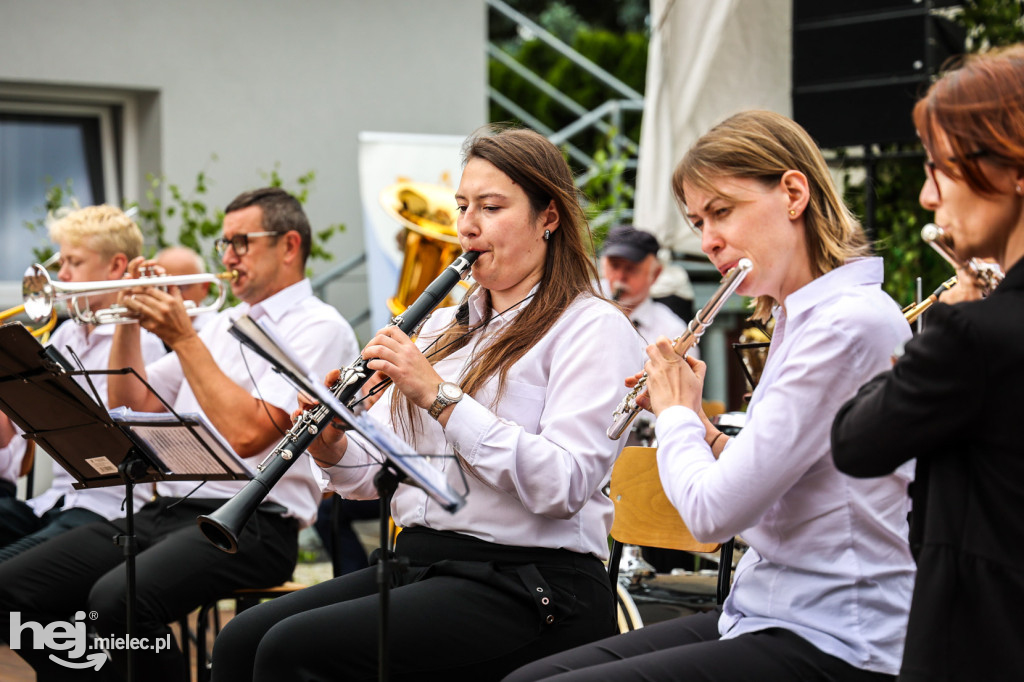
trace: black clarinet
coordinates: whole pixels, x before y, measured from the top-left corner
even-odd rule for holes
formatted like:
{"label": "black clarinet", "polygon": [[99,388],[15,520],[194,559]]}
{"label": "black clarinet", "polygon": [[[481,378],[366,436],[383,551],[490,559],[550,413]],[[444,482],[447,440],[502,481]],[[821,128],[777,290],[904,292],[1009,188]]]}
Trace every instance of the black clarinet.
{"label": "black clarinet", "polygon": [[[238,537],[247,522],[275,485],[336,414],[325,405],[319,404],[302,413],[285,436],[257,468],[257,474],[233,497],[211,514],[198,516],[198,525],[209,541],[227,553],[237,553]],[[413,335],[436,307],[466,275],[480,254],[471,250],[463,254],[445,269],[404,312],[394,317],[390,323],[409,335]],[[359,398],[359,391],[374,372],[367,368],[368,361],[361,357],[342,370],[339,379],[329,388],[340,402],[351,409]]]}

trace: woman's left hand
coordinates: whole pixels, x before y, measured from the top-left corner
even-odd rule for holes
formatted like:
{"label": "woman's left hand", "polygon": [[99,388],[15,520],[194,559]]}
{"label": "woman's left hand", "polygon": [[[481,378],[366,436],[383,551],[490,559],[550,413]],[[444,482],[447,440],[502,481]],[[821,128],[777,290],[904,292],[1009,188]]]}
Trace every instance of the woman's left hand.
{"label": "woman's left hand", "polygon": [[401,391],[411,402],[424,409],[429,408],[437,396],[438,386],[443,380],[423,354],[407,335],[394,325],[381,329],[363,350],[362,357],[368,361],[367,367],[391,378],[397,390]]}
{"label": "woman's left hand", "polygon": [[645,366],[648,376],[646,384],[652,411],[659,416],[662,410],[673,405],[683,405],[701,415],[703,383],[706,371],[706,364],[689,356],[682,358],[676,353],[670,340],[663,336],[647,349],[649,359]]}

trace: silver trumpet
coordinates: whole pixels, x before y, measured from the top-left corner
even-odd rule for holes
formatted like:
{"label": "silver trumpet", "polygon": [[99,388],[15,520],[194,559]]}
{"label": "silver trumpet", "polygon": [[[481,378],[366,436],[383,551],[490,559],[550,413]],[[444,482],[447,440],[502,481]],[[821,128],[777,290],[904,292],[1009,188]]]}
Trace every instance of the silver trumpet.
{"label": "silver trumpet", "polygon": [[[744,258],[725,274],[717,290],[689,323],[683,334],[673,341],[673,349],[680,357],[684,356],[693,346],[697,345],[707,327],[711,325],[719,310],[740,285],[752,268],[750,260]],[[637,398],[645,389],[647,376],[646,371],[631,391],[623,399],[613,414],[613,421],[607,432],[607,436],[615,441],[623,435],[642,408],[637,404]]]}
{"label": "silver trumpet", "polygon": [[50,318],[55,302],[66,301],[69,315],[78,323],[95,325],[137,323],[138,321],[124,306],[116,305],[94,311],[89,308],[88,296],[110,293],[134,287],[154,286],[158,287],[177,286],[204,283],[214,283],[218,285],[218,294],[215,301],[206,306],[197,306],[191,301],[185,301],[186,311],[191,317],[206,312],[219,310],[226,297],[227,291],[224,281],[234,279],[239,275],[235,271],[213,274],[206,273],[174,276],[159,275],[128,279],[109,280],[90,282],[69,282],[53,281],[43,265],[36,264],[27,269],[23,278],[22,293],[25,314],[37,322]]}
{"label": "silver trumpet", "polygon": [[1002,282],[1004,274],[998,265],[987,263],[975,258],[964,261],[958,257],[954,250],[951,237],[939,226],[931,223],[923,227],[921,233],[922,239],[927,243],[951,265],[956,269],[962,268],[967,270],[975,280],[985,296],[989,294]]}

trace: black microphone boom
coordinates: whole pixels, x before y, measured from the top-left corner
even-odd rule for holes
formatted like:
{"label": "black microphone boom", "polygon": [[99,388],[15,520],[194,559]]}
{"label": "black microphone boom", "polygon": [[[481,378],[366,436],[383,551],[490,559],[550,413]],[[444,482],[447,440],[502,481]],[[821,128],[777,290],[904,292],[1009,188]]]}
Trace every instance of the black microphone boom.
{"label": "black microphone boom", "polygon": [[[238,537],[245,525],[275,485],[334,416],[334,412],[324,405],[320,404],[303,413],[270,454],[257,468],[257,474],[233,497],[212,513],[198,517],[198,525],[209,541],[227,553],[237,553]],[[407,309],[392,319],[390,323],[409,335],[414,334],[433,310],[451,291],[468,272],[480,253],[471,251],[463,254],[444,270]],[[367,368],[367,361],[361,357],[341,371],[339,379],[330,389],[342,404],[351,408],[358,397],[359,390],[374,373]]]}

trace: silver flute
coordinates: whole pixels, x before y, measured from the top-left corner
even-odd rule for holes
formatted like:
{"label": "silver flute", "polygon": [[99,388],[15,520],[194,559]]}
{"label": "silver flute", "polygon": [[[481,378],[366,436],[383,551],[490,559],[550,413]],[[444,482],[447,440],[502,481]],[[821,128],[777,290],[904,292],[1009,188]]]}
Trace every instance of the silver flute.
{"label": "silver flute", "polygon": [[[683,334],[673,341],[673,349],[681,358],[694,346],[698,344],[707,327],[711,325],[720,309],[740,285],[752,268],[750,260],[743,258],[723,276],[719,287],[716,291],[690,322]],[[613,440],[619,439],[642,409],[637,403],[637,399],[646,386],[647,375],[645,371],[633,389],[625,396],[613,414],[613,421],[607,432],[607,436]]]}

